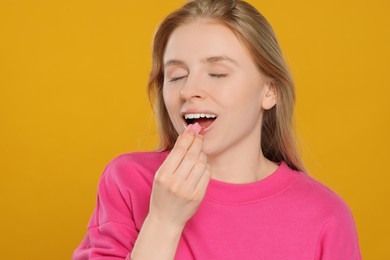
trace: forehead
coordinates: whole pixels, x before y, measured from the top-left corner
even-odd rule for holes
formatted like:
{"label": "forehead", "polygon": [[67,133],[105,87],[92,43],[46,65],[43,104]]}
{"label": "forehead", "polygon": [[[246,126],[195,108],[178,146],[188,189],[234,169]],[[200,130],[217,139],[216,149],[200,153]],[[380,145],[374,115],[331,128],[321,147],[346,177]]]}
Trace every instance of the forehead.
{"label": "forehead", "polygon": [[194,59],[201,60],[207,57],[221,56],[222,57],[230,57],[239,62],[242,60],[251,60],[251,57],[247,49],[237,37],[231,29],[221,23],[210,20],[200,19],[177,27],[172,33],[168,40],[164,55],[164,63],[168,60],[176,59],[183,60],[189,60]]}

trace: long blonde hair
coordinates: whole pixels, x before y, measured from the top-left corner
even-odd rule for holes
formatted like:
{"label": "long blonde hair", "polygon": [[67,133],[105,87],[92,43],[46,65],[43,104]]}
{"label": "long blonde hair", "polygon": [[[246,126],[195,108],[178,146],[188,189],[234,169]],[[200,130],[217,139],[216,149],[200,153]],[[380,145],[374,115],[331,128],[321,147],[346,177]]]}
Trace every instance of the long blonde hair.
{"label": "long blonde hair", "polygon": [[261,136],[261,149],[266,158],[275,162],[285,161],[290,167],[296,170],[304,171],[303,163],[297,149],[293,128],[293,113],[295,100],[294,83],[285,61],[276,37],[270,24],[254,7],[244,1],[236,0],[192,0],[166,17],[160,25],[154,37],[152,57],[153,61],[148,86],[149,99],[154,103],[160,137],[160,149],[169,149],[173,147],[178,135],[171,122],[163,100],[162,90],[164,81],[163,57],[168,40],[173,31],[179,26],[200,18],[212,19],[221,23],[231,29],[248,49],[260,71],[272,79],[277,93],[277,103],[272,109],[264,111]]}

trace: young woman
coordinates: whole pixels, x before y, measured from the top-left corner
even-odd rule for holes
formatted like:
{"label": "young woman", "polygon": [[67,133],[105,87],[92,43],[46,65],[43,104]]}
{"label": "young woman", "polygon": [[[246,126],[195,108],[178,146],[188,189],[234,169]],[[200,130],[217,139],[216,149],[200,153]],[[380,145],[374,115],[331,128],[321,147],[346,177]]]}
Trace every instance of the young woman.
{"label": "young woman", "polygon": [[89,224],[87,236],[74,254],[73,259],[298,259],[321,259],[338,260],[361,259],[354,220],[346,204],[333,192],[304,173],[304,168],[294,142],[292,126],[292,116],[294,104],[294,89],[292,80],[271,27],[262,15],[247,2],[235,0],[193,0],[171,14],[163,21],[155,35],[153,53],[153,65],[149,85],[150,94],[156,100],[156,112],[160,130],[162,150],[157,152],[131,153],[118,156],[106,168],[99,184],[97,205]]}

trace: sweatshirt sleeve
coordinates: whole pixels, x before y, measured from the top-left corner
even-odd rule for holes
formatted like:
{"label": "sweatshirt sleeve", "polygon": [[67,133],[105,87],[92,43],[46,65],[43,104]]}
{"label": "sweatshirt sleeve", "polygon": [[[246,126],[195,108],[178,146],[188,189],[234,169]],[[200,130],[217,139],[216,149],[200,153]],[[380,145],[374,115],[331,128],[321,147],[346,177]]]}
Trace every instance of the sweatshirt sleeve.
{"label": "sweatshirt sleeve", "polygon": [[360,251],[356,226],[352,215],[347,205],[343,204],[338,213],[329,218],[322,228],[317,247],[315,259],[322,260],[361,260],[362,258]]}
{"label": "sweatshirt sleeve", "polygon": [[106,168],[103,173],[98,186],[97,204],[90,221],[88,225],[88,230],[87,234],[80,245],[75,251],[72,258],[74,260],[85,260],[89,259],[100,260],[114,260],[124,259],[129,260],[131,252],[138,234],[133,218],[130,192],[121,187],[121,177],[117,170],[121,167],[115,167],[114,163],[110,163]]}

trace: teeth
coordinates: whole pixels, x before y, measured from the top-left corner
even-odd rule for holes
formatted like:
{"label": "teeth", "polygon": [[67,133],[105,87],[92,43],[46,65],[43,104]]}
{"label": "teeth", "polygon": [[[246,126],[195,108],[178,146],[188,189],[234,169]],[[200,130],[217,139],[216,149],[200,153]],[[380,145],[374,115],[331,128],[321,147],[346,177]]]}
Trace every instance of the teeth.
{"label": "teeth", "polygon": [[207,118],[215,118],[218,116],[214,114],[206,114],[200,113],[202,114],[185,114],[184,117],[186,119],[192,119]]}

